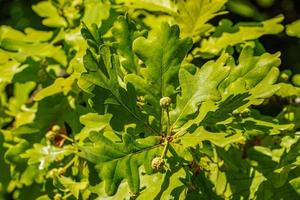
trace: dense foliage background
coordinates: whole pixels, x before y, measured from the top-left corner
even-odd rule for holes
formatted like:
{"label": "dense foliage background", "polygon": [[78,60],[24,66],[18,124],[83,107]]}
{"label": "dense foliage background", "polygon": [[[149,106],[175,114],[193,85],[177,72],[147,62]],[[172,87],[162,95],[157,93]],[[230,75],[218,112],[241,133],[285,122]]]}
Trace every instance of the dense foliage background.
{"label": "dense foliage background", "polygon": [[265,200],[272,199],[300,200],[300,88],[300,3],[292,0],[76,0],[0,0],[0,199],[146,199],[250,199]]}

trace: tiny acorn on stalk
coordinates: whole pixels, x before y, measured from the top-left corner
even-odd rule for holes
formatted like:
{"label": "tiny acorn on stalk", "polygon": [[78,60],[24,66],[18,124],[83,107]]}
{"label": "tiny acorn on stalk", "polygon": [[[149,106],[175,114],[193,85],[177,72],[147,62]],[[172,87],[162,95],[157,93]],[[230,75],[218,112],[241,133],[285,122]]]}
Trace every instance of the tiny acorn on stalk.
{"label": "tiny acorn on stalk", "polygon": [[55,137],[56,137],[57,133],[51,130],[47,132],[46,135],[46,139],[50,141],[54,141]]}
{"label": "tiny acorn on stalk", "polygon": [[171,104],[172,102],[170,97],[162,97],[160,100],[160,105],[163,109],[167,109]]}
{"label": "tiny acorn on stalk", "polygon": [[160,157],[155,157],[152,161],[151,163],[152,169],[156,170],[154,171],[158,171],[162,170],[165,163],[163,159]]}

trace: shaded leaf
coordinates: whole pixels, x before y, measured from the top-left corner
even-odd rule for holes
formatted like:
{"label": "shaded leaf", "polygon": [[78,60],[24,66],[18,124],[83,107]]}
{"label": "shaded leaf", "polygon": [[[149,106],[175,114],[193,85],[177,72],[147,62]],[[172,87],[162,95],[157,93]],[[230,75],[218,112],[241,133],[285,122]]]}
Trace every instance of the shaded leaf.
{"label": "shaded leaf", "polygon": [[220,99],[221,95],[218,90],[219,84],[228,76],[229,72],[229,67],[225,66],[229,55],[224,54],[215,62],[211,61],[202,66],[201,69],[197,70],[195,74],[191,74],[183,68],[179,70],[179,79],[181,87],[181,96],[177,96],[176,108],[170,113],[173,125],[171,126],[176,129],[176,127],[181,125],[184,122],[188,120],[184,118],[189,118],[189,115],[193,114],[197,111],[200,104],[205,101],[212,100],[216,101]]}
{"label": "shaded leaf", "polygon": [[127,71],[129,73],[133,72],[138,74],[140,70],[140,67],[138,63],[138,60],[133,51],[133,41],[137,38],[141,36],[145,36],[147,32],[143,31],[138,31],[134,23],[130,20],[128,16],[124,16],[120,16],[117,21],[114,25],[114,29],[113,27],[112,32],[116,41],[115,46],[118,51],[119,55],[121,55],[125,60],[121,61],[122,65]]}
{"label": "shaded leaf", "polygon": [[80,156],[86,159],[91,162],[96,164],[96,168],[99,173],[99,177],[104,181],[105,185],[105,192],[109,195],[115,194],[122,180],[124,179],[126,180],[131,191],[135,194],[139,192],[140,185],[139,168],[142,164],[144,166],[147,173],[151,173],[153,171],[151,167],[151,162],[154,157],[159,155],[162,149],[159,143],[159,137],[149,137],[144,139],[140,139],[135,141],[130,135],[126,134],[123,135],[123,143],[115,143],[101,134],[97,132],[92,132],[90,136],[92,143],[86,145],[80,148],[81,149]]}

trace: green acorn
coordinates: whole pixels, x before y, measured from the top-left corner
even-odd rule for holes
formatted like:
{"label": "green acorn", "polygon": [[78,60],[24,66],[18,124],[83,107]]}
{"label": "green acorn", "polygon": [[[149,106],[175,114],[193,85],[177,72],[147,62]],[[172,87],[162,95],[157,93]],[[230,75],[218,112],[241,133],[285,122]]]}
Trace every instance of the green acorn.
{"label": "green acorn", "polygon": [[57,134],[57,133],[51,130],[52,131],[48,131],[46,134],[46,139],[50,141],[53,141],[55,138]]}
{"label": "green acorn", "polygon": [[160,100],[160,106],[165,109],[169,107],[171,104],[171,98],[169,97],[162,97]]}
{"label": "green acorn", "polygon": [[164,164],[164,160],[160,157],[156,157],[152,160],[151,167],[152,165],[152,169],[156,170],[154,171],[158,171],[162,170],[163,167],[165,163]]}

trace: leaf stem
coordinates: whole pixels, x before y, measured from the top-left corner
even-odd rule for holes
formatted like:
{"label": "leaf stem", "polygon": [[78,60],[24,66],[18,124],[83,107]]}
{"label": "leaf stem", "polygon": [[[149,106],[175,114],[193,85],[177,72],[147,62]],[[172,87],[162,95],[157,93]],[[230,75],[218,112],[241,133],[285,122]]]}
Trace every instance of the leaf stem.
{"label": "leaf stem", "polygon": [[186,133],[184,129],[182,130],[181,130],[177,132],[173,135],[173,138],[176,139],[176,138],[181,136],[185,134]]}
{"label": "leaf stem", "polygon": [[167,118],[167,136],[171,136],[171,128],[170,125],[171,127],[170,118],[169,111],[169,107],[166,108]]}
{"label": "leaf stem", "polygon": [[72,166],[72,165],[78,158],[78,156],[74,156],[71,161],[66,164],[63,168],[65,171],[71,166]]}
{"label": "leaf stem", "polygon": [[63,197],[63,199],[67,199],[72,196],[72,193],[70,191],[68,194]]}
{"label": "leaf stem", "polygon": [[75,142],[73,139],[63,134],[57,134],[61,137],[62,137],[67,140],[71,142]]}
{"label": "leaf stem", "polygon": [[161,136],[165,137],[166,135],[163,131],[163,121],[164,111],[165,110],[161,109],[161,113],[160,124]]}
{"label": "leaf stem", "polygon": [[160,158],[162,159],[166,156],[169,145],[169,141],[166,141],[166,145],[165,145],[162,153]]}

